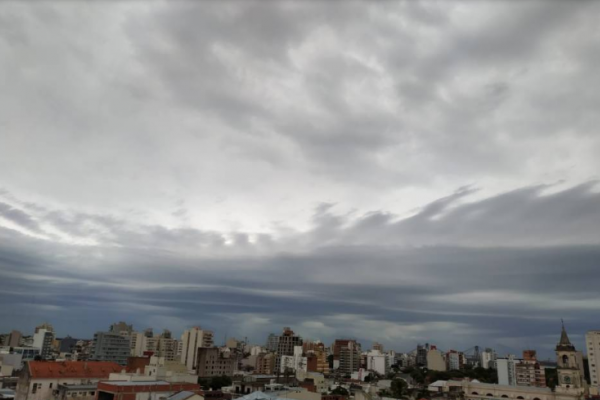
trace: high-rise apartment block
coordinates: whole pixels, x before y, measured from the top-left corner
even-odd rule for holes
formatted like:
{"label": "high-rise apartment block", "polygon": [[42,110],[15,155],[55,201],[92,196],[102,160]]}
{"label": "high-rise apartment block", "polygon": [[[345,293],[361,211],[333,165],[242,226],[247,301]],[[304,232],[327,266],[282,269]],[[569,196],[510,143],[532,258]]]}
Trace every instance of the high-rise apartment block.
{"label": "high-rise apartment block", "polygon": [[586,343],[588,362],[590,377],[591,385],[600,391],[600,331],[589,331],[586,335]]}
{"label": "high-rise apartment block", "polygon": [[53,343],[55,338],[53,330],[51,326],[37,327],[33,339],[33,347],[40,349],[40,356],[44,359],[49,359],[52,353],[52,349]]}
{"label": "high-rise apartment block", "polygon": [[543,366],[541,366],[536,357],[536,351],[532,350],[525,350],[523,353],[523,359],[515,365],[516,381],[516,385],[521,386],[546,387],[545,370]]}
{"label": "high-rise apartment block", "polygon": [[348,340],[346,345],[342,345],[339,349],[339,366],[338,371],[345,374],[350,374],[357,371],[361,368],[361,345],[354,340]]}
{"label": "high-rise apartment block", "polygon": [[130,355],[130,341],[128,337],[124,337],[120,333],[110,332],[97,332],[94,336],[93,346],[91,351],[90,360],[97,361],[103,361],[112,362],[125,366],[127,363],[127,359]]}
{"label": "high-rise apartment block", "polygon": [[198,349],[208,347],[213,347],[214,343],[213,338],[213,331],[203,330],[199,327],[194,327],[187,330],[182,334],[181,339],[182,344],[181,349],[181,362],[187,366],[188,370],[193,371],[197,371]]}
{"label": "high-rise apartment block", "polygon": [[214,347],[210,348],[202,347],[204,348],[199,348],[197,352],[198,356],[197,366],[196,370],[199,377],[231,376],[233,375],[236,362],[236,358],[232,357],[231,351],[227,348],[220,348]]}

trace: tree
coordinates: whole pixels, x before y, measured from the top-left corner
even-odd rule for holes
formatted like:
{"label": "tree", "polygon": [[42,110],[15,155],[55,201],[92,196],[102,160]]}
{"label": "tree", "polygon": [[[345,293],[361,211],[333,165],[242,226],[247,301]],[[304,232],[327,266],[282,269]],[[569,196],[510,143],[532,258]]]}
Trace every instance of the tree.
{"label": "tree", "polygon": [[207,389],[218,390],[225,386],[231,386],[232,382],[231,378],[223,375],[224,376],[218,376],[210,378],[198,378],[198,384]]}
{"label": "tree", "polygon": [[340,386],[338,386],[333,390],[331,392],[332,395],[349,396],[349,391],[344,388]]}
{"label": "tree", "polygon": [[403,379],[397,378],[396,378],[391,381],[391,387],[390,387],[392,395],[395,398],[400,398],[404,395],[405,395],[408,387],[407,383]]}

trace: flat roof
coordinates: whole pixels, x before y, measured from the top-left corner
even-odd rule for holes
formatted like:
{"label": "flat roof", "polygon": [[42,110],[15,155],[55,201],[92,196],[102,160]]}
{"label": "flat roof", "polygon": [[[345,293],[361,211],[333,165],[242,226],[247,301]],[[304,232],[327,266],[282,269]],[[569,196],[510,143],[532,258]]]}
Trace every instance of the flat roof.
{"label": "flat roof", "polygon": [[171,385],[172,383],[165,381],[101,381],[101,383],[106,384],[117,386],[150,386],[167,385]]}
{"label": "flat roof", "polygon": [[58,387],[60,388],[62,387],[67,389],[68,390],[95,390],[97,389],[97,385],[85,385],[67,384],[59,384]]}

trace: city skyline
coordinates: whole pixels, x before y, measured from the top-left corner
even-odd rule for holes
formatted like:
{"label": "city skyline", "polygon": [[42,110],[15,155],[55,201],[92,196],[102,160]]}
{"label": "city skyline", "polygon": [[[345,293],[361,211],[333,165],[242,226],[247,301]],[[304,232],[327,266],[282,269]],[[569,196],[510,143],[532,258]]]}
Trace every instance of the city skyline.
{"label": "city skyline", "polygon": [[215,332],[215,337],[243,335],[257,341],[287,325],[303,336],[328,342],[343,336],[405,350],[426,342],[461,351],[476,344],[514,352],[534,347],[542,358],[552,357],[562,318],[577,349],[584,350],[584,333],[599,328],[600,192],[600,113],[600,58],[597,51],[600,2],[491,1],[415,2],[226,2],[6,2],[0,9],[0,103],[0,331],[29,331],[43,321],[51,321],[59,335],[88,336],[122,319],[139,328],[171,329],[176,335],[197,324]]}

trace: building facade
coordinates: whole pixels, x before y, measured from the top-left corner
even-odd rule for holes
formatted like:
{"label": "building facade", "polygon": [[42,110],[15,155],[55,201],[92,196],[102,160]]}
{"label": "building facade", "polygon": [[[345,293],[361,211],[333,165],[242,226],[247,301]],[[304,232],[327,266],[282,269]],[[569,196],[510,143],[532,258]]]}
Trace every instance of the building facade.
{"label": "building facade", "polygon": [[427,354],[427,369],[435,371],[446,371],[446,363],[443,352],[434,348],[431,348]]}
{"label": "building facade", "polygon": [[40,356],[44,359],[50,359],[52,354],[52,348],[55,337],[54,336],[54,332],[48,329],[44,328],[37,328],[35,333],[33,337],[33,347],[40,349]]}
{"label": "building facade", "polygon": [[120,365],[125,366],[130,353],[130,343],[129,338],[113,332],[97,332],[94,336],[90,360],[95,361],[99,361],[114,362]]}
{"label": "building facade", "polygon": [[515,365],[516,381],[516,386],[525,386],[546,387],[545,368],[541,366],[536,357],[536,352],[533,350],[525,350],[523,353],[523,359]]}
{"label": "building facade", "polygon": [[213,347],[214,344],[212,331],[204,330],[199,327],[194,327],[185,331],[184,332],[181,337],[181,362],[187,366],[188,370],[192,371],[196,371],[198,358],[198,349],[205,347]]}
{"label": "building facade", "polygon": [[[15,400],[58,400],[74,391],[68,389],[76,386],[96,384],[100,380],[109,378],[110,373],[118,372],[123,367],[113,362],[82,362],[76,361],[54,362],[32,361],[27,363],[26,367],[21,372],[17,386],[17,394]],[[78,392],[86,392],[84,396],[94,396],[96,393],[89,393],[96,390],[78,390]]]}
{"label": "building facade", "polygon": [[209,348],[204,347],[198,349],[197,375],[202,378],[220,376],[233,376],[236,363],[236,359],[232,356],[231,351],[227,348],[219,348],[215,347]]}
{"label": "building facade", "polygon": [[344,374],[351,374],[357,371],[361,368],[361,345],[354,340],[350,340],[345,346],[342,346],[339,350],[339,366],[338,371]]}
{"label": "building facade", "polygon": [[590,375],[590,382],[592,386],[597,390],[595,391],[600,391],[600,331],[589,331],[586,335],[586,345],[588,360],[588,364]]}

